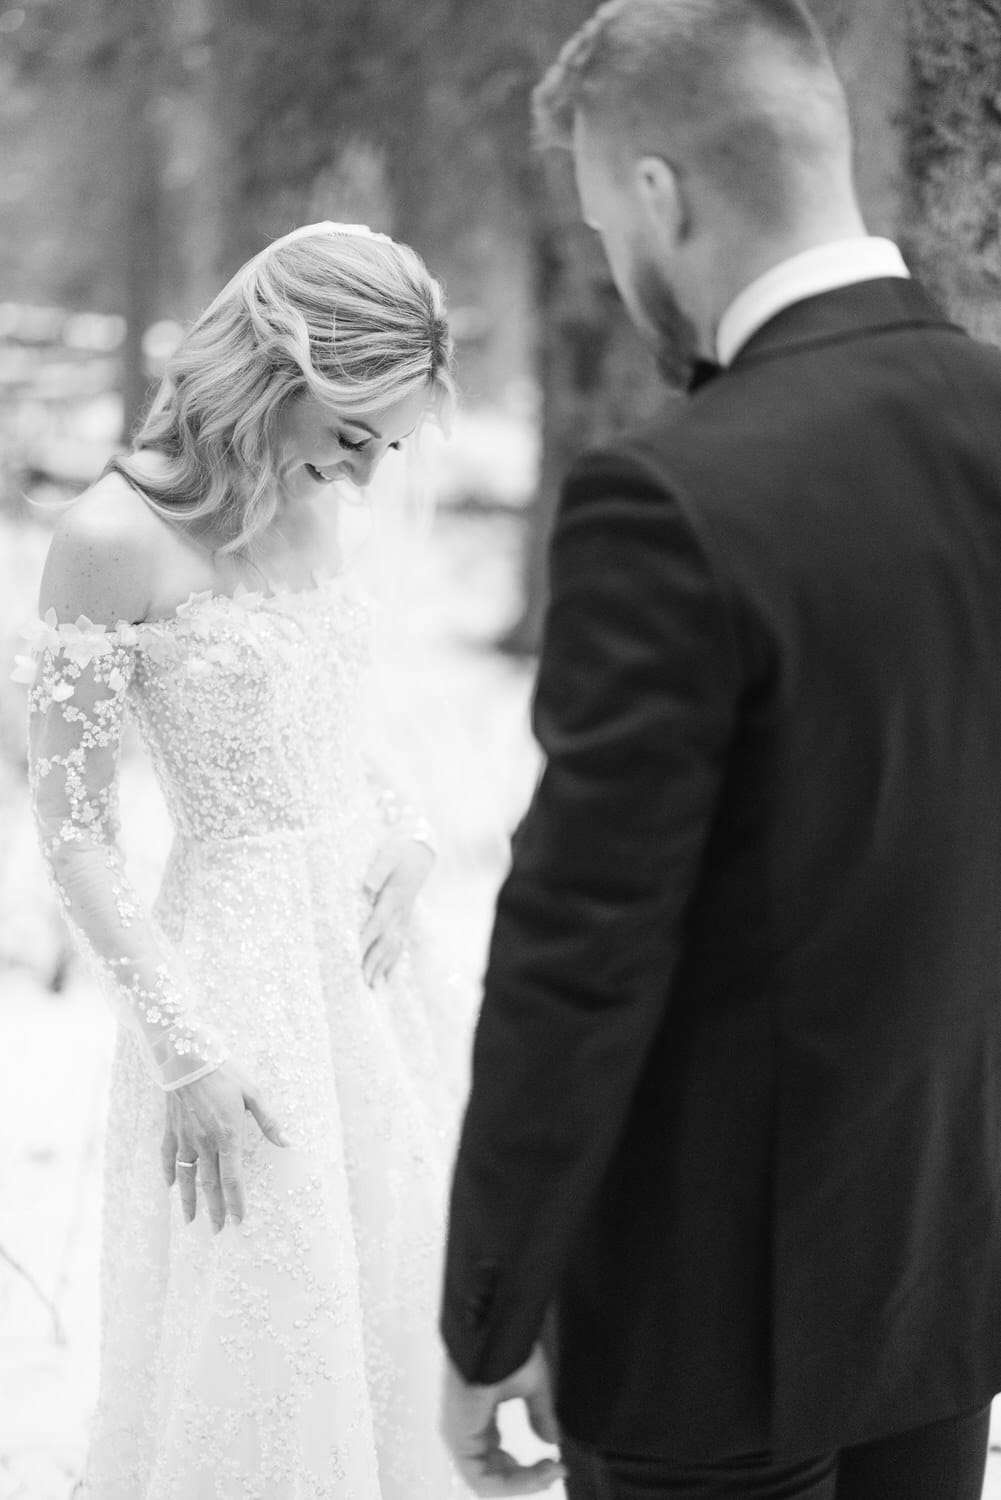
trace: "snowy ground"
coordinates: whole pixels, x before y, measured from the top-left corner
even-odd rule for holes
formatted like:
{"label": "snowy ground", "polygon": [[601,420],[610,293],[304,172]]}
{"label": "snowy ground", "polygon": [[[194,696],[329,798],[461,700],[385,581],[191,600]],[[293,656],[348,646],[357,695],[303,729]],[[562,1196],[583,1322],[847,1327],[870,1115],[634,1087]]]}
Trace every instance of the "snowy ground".
{"label": "snowy ground", "polygon": [[[100,1144],[112,1025],[103,1003],[77,974],[58,996],[47,991],[37,971],[51,969],[59,948],[18,777],[9,771],[0,783],[3,842],[0,848],[0,1500],[66,1500],[81,1459],[96,1373]],[[530,792],[537,766],[527,727],[530,669],[495,655],[488,647],[513,616],[519,524],[516,511],[444,508],[398,605],[387,670],[388,732],[417,764],[415,782],[446,847],[432,894],[444,943],[470,971],[481,964],[492,901],[506,858],[506,837]],[[123,773],[123,814],[128,852],[139,888],[151,894],[168,834],[164,812],[143,760],[132,754]],[[27,615],[43,543],[41,534],[0,534],[0,652],[8,653],[16,600]],[[496,473],[506,474],[515,500],[532,459],[525,444],[488,459],[483,491],[497,498]],[[455,473],[469,474],[470,454],[518,440],[517,432],[472,421],[458,435],[468,454]],[[21,705],[0,687],[0,732],[10,737]],[[1001,1450],[991,1457],[984,1500],[1001,1500]],[[519,1420],[511,1419],[512,1440],[526,1456],[535,1454]],[[438,469],[446,493],[460,481]]]}

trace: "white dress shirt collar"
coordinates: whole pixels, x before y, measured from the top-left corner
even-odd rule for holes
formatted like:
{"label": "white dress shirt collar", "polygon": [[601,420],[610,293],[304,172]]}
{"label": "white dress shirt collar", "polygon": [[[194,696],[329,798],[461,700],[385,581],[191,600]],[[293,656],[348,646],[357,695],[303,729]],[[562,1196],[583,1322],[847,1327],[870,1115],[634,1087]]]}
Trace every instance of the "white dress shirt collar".
{"label": "white dress shirt collar", "polygon": [[864,281],[887,277],[907,278],[910,274],[898,248],[892,241],[877,237],[864,236],[821,245],[798,254],[776,265],[745,287],[726,309],[719,323],[716,338],[717,357],[720,364],[726,367],[755,332],[783,309],[812,296]]}

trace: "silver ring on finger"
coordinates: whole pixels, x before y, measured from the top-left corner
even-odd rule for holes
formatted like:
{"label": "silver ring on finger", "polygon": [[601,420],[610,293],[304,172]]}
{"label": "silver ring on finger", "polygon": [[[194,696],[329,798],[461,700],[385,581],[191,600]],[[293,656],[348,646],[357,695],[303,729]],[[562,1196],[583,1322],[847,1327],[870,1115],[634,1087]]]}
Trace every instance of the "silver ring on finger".
{"label": "silver ring on finger", "polygon": [[179,1157],[175,1157],[175,1165],[180,1168],[193,1169],[191,1170],[197,1169],[198,1162],[197,1158],[193,1161],[184,1161]]}

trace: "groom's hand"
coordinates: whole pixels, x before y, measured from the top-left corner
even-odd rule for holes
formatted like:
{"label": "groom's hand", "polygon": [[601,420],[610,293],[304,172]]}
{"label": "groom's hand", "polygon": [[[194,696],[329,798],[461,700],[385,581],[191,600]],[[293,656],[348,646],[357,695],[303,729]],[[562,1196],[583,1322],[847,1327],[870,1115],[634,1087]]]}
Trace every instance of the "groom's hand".
{"label": "groom's hand", "polygon": [[526,1364],[498,1385],[469,1385],[450,1361],[446,1361],[440,1430],[466,1484],[480,1497],[518,1496],[541,1492],[566,1475],[559,1460],[547,1457],[530,1466],[521,1465],[502,1447],[496,1415],[501,1404],[512,1399],[524,1399],[532,1428],[545,1443],[558,1444],[559,1438],[547,1365],[541,1348],[537,1345]]}

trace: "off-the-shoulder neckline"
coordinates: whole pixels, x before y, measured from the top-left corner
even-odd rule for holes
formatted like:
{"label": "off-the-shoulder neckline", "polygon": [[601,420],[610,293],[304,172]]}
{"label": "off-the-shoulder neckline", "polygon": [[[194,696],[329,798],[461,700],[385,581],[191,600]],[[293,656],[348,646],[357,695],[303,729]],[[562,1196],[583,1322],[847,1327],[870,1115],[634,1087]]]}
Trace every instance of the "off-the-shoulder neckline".
{"label": "off-the-shoulder neckline", "polygon": [[265,590],[252,590],[240,583],[232,593],[210,590],[192,591],[185,600],[176,605],[172,613],[137,622],[135,628],[141,629],[167,625],[188,617],[198,609],[211,604],[234,605],[246,609],[279,605],[286,602],[304,601],[335,592],[344,592],[347,576],[341,573],[318,576],[314,583],[297,588],[291,587]]}
{"label": "off-the-shoulder neckline", "polygon": [[59,621],[51,608],[42,616],[37,616],[20,631],[34,650],[45,644],[66,643],[79,645],[85,641],[100,642],[105,649],[116,644],[135,645],[165,629],[184,624],[204,608],[210,606],[252,611],[256,609],[279,610],[290,604],[313,601],[338,594],[357,598],[359,604],[364,597],[360,590],[355,596],[348,586],[348,576],[342,573],[319,578],[311,585],[268,592],[256,591],[240,586],[231,594],[212,590],[194,591],[174,608],[173,613],[137,622],[119,620],[113,625],[93,621],[82,615],[75,621]]}

